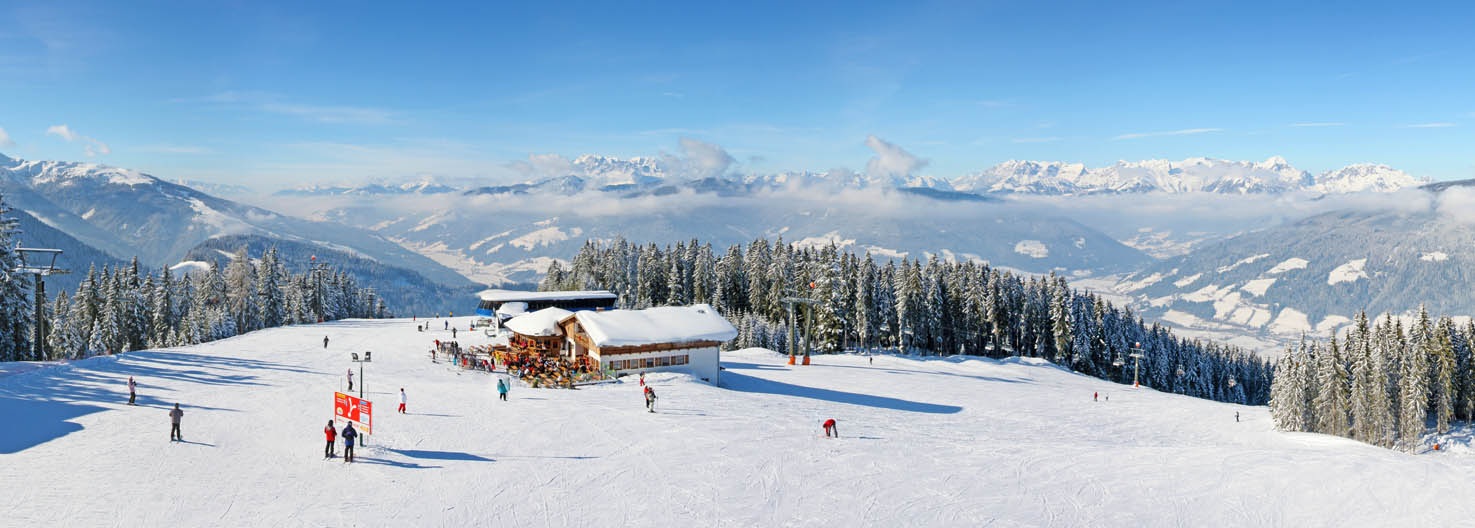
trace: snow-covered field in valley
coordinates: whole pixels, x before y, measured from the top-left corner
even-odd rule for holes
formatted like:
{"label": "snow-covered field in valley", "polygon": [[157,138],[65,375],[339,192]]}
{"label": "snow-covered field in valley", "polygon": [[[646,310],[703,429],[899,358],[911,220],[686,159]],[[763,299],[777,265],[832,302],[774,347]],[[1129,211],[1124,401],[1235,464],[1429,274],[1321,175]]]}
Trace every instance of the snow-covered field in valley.
{"label": "snow-covered field in valley", "polygon": [[[675,373],[649,376],[660,397],[657,414],[647,413],[635,380],[574,390],[514,388],[507,403],[496,401],[493,376],[429,361],[430,341],[450,332],[417,332],[413,321],[352,321],[272,329],[198,346],[132,353],[37,369],[0,368],[0,489],[0,526],[1389,526],[1463,525],[1475,516],[1475,505],[1458,497],[1475,475],[1475,461],[1461,453],[1404,454],[1327,436],[1273,432],[1265,408],[1222,404],[1104,382],[1028,360],[922,359],[887,356],[816,356],[813,366],[789,366],[775,353],[759,349],[723,354],[724,374],[716,387]],[[368,397],[375,402],[375,430],[354,464],[324,458],[322,429],[332,415],[333,393],[343,388],[349,352],[374,351],[366,370]],[[183,403],[185,444],[168,442],[166,407]],[[842,439],[824,439],[819,422],[837,418]],[[129,375],[139,380],[139,406],[125,406]],[[408,393],[408,415],[393,413],[400,386]],[[463,345],[483,342],[481,334],[461,333]]]}

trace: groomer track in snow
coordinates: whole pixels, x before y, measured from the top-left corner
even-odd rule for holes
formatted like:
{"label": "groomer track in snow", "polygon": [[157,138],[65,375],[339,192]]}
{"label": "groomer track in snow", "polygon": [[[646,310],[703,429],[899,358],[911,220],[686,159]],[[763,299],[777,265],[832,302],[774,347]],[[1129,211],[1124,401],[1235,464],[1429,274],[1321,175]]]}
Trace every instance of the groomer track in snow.
{"label": "groomer track in snow", "polygon": [[[1322,435],[1274,433],[1265,410],[1127,388],[1026,360],[867,358],[860,356],[816,356],[814,366],[786,366],[784,356],[758,349],[724,354],[721,387],[673,373],[646,376],[661,396],[656,414],[647,413],[635,380],[574,390],[513,388],[506,403],[498,400],[494,376],[430,362],[427,350],[443,331],[419,332],[411,320],[353,320],[266,330],[198,346],[132,353],[37,369],[0,368],[0,483],[9,495],[0,505],[0,523],[9,526],[352,526],[986,526],[1149,526],[1164,525],[1407,526],[1458,525],[1475,516],[1475,506],[1449,494],[1475,480],[1475,462],[1456,454],[1409,455]],[[350,352],[374,352],[361,380],[376,408],[373,431],[351,465],[323,458],[323,427],[332,414],[333,392],[344,390]],[[184,443],[169,443],[167,408],[182,403]],[[844,437],[826,440],[820,424],[834,417]],[[139,380],[138,406],[126,406],[128,376]],[[401,386],[410,396],[409,414],[393,413]],[[462,345],[480,344],[478,333],[462,332]],[[464,329],[469,317],[451,321]]]}

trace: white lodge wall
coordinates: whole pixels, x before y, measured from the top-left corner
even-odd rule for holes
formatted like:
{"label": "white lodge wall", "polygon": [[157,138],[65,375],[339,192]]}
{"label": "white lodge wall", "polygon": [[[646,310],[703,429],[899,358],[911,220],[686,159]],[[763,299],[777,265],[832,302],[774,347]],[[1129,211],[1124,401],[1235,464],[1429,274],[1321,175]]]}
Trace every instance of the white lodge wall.
{"label": "white lodge wall", "polygon": [[666,371],[685,371],[712,383],[718,383],[720,375],[720,349],[716,346],[652,351],[647,352],[612,354],[601,356],[591,349],[591,354],[599,360],[602,367],[606,362],[633,361],[650,359],[687,357],[687,363],[683,365],[673,365],[635,368],[616,368],[618,373],[632,373]]}

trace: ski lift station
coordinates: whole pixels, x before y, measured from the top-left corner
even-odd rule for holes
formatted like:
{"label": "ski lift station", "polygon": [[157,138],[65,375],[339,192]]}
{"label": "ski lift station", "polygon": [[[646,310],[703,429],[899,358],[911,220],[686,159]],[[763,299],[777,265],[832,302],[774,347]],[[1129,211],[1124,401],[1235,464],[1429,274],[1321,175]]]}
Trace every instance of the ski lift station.
{"label": "ski lift station", "polygon": [[575,291],[553,291],[541,292],[489,289],[479,293],[480,302],[475,313],[478,317],[475,326],[493,329],[500,328],[502,323],[513,317],[547,308],[557,308],[574,312],[589,310],[611,310],[619,297],[615,294],[605,290]]}

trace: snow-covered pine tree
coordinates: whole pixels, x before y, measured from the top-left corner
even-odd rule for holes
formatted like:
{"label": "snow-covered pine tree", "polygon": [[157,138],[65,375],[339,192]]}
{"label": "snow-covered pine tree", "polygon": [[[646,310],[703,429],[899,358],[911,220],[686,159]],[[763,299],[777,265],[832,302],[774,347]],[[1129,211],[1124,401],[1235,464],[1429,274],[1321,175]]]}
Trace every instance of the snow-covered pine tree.
{"label": "snow-covered pine tree", "polygon": [[1405,450],[1410,451],[1414,450],[1422,438],[1428,413],[1429,393],[1429,358],[1433,355],[1432,344],[1433,327],[1426,311],[1421,307],[1417,322],[1412,329],[1409,346],[1402,347],[1402,355],[1399,397],[1399,416],[1398,445]]}
{"label": "snow-covered pine tree", "polygon": [[873,349],[876,345],[877,328],[876,297],[875,286],[877,269],[874,261],[868,251],[863,264],[858,268],[854,303],[855,323],[857,338],[857,347],[862,350],[868,351]]}
{"label": "snow-covered pine tree", "polygon": [[1455,382],[1456,376],[1456,360],[1453,345],[1456,331],[1452,319],[1442,316],[1435,327],[1435,332],[1430,343],[1431,361],[1429,377],[1430,387],[1430,408],[1435,416],[1435,431],[1439,433],[1448,432],[1453,418],[1457,398]]}
{"label": "snow-covered pine tree", "polygon": [[1306,414],[1303,395],[1306,381],[1301,374],[1303,370],[1301,366],[1305,360],[1304,343],[1298,348],[1288,347],[1286,352],[1276,364],[1276,375],[1272,384],[1271,398],[1269,405],[1273,421],[1279,430],[1288,431],[1303,431],[1307,430],[1304,418]]}
{"label": "snow-covered pine tree", "polygon": [[1049,314],[1051,321],[1051,331],[1055,353],[1053,359],[1055,363],[1068,366],[1080,371],[1071,352],[1071,346],[1073,341],[1071,325],[1073,317],[1070,309],[1069,292],[1062,279],[1058,282],[1052,279],[1058,278],[1051,272],[1051,297],[1049,307]]}
{"label": "snow-covered pine tree", "polygon": [[229,310],[234,319],[235,325],[242,333],[263,328],[259,298],[256,291],[257,280],[255,268],[244,245],[234,253],[225,270],[225,284]]}
{"label": "snow-covered pine tree", "polygon": [[80,347],[75,338],[75,332],[68,318],[71,310],[69,298],[65,290],[61,290],[56,296],[48,313],[50,324],[46,338],[48,351],[51,356],[41,359],[52,360],[74,357]]}
{"label": "snow-covered pine tree", "polygon": [[283,273],[281,261],[276,247],[271,247],[266,250],[257,265],[255,290],[260,306],[260,317],[261,327],[270,328],[287,324],[287,312],[282,280]]}
{"label": "snow-covered pine tree", "polygon": [[32,303],[30,296],[31,283],[28,276],[13,271],[21,265],[21,257],[17,249],[20,232],[18,219],[8,216],[11,211],[0,194],[0,361],[13,361],[33,359],[41,359],[31,357],[30,326]]}
{"label": "snow-covered pine tree", "polygon": [[1315,430],[1322,433],[1345,437],[1350,435],[1350,382],[1344,359],[1336,338],[1333,336],[1325,352],[1319,355],[1317,361],[1316,384],[1318,392],[1313,404],[1313,412],[1317,417],[1317,426]]}

